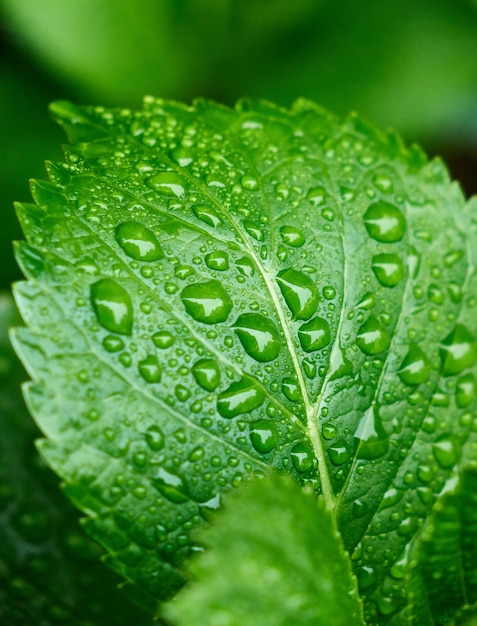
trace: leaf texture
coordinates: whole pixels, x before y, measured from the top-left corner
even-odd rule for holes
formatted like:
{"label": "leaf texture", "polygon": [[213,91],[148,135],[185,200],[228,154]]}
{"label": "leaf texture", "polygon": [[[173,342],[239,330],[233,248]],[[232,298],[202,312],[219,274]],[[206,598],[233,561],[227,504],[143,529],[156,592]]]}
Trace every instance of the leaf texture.
{"label": "leaf texture", "polygon": [[418,147],[406,148],[394,133],[380,133],[353,114],[343,122],[308,101],[298,101],[289,112],[266,102],[240,102],[234,110],[204,101],[187,106],[146,97],[143,111],[111,110],[56,103],[52,111],[69,135],[65,164],[48,164],[49,180],[31,184],[35,204],[17,206],[27,240],[17,245],[17,258],[29,281],[16,285],[15,295],[27,328],[17,330],[14,343],[33,380],[26,390],[27,403],[46,437],[40,451],[65,482],[68,495],[89,517],[87,530],[109,550],[109,564],[130,581],[142,602],[151,607],[174,594],[185,580],[184,563],[194,546],[189,536],[220,504],[223,494],[274,468],[315,489],[335,518],[359,582],[368,624],[385,623],[406,604],[406,584],[393,567],[405,559],[410,545],[460,460],[475,458],[476,353],[475,332],[475,228],[470,208],[438,159],[429,163]]}

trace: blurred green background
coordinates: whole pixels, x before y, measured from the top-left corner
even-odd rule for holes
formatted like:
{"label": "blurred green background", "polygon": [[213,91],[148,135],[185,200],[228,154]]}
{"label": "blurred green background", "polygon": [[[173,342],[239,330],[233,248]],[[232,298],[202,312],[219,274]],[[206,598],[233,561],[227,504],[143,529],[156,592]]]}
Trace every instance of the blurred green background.
{"label": "blurred green background", "polygon": [[139,107],[144,93],[187,101],[202,95],[230,104],[242,96],[265,97],[287,106],[299,96],[306,96],[341,114],[356,110],[381,127],[391,126],[403,134],[407,141],[419,141],[430,155],[442,153],[469,195],[477,191],[477,0],[223,0],[19,0],[0,0],[1,53],[0,78],[0,182],[2,211],[0,288],[19,278],[11,251],[11,239],[21,237],[12,208],[13,200],[29,200],[28,178],[44,176],[43,160],[61,158],[62,133],[49,119],[47,104],[53,99],[68,98],[81,103]]}

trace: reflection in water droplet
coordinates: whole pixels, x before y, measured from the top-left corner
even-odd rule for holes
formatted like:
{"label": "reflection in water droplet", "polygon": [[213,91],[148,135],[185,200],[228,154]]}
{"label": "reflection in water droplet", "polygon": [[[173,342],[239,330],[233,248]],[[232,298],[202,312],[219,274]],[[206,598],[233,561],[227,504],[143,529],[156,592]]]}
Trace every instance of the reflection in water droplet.
{"label": "reflection in water droplet", "polygon": [[249,175],[244,175],[241,179],[241,183],[244,188],[249,191],[254,191],[258,190],[259,186],[258,181],[253,177]]}
{"label": "reflection in water droplet", "polygon": [[106,278],[93,283],[90,288],[91,300],[94,311],[100,324],[109,331],[126,335],[130,335],[132,331],[133,319],[133,312],[131,299],[128,292],[118,283],[114,279]]}
{"label": "reflection in water droplet", "polygon": [[475,363],[477,356],[477,349],[474,337],[465,326],[461,324],[457,324],[453,331],[442,341],[439,351],[442,365],[442,371],[444,376],[449,376],[458,374]]}
{"label": "reflection in water droplet", "polygon": [[477,383],[474,374],[470,373],[460,377],[457,382],[456,389],[456,404],[458,408],[464,408],[470,405],[475,400],[477,393]]}
{"label": "reflection in water droplet", "polygon": [[357,336],[357,345],[366,355],[375,355],[385,350],[389,347],[390,343],[389,335],[384,327],[377,318],[371,315],[363,325],[359,328]]}
{"label": "reflection in water droplet", "polygon": [[220,271],[225,271],[229,269],[229,261],[228,254],[224,251],[217,251],[206,255],[205,260],[206,264],[209,269]]}
{"label": "reflection in water droplet", "polygon": [[458,449],[454,441],[449,438],[444,438],[433,444],[432,449],[434,457],[437,462],[442,469],[449,469],[454,466],[458,459]]}
{"label": "reflection in water droplet", "polygon": [[219,282],[215,280],[205,282],[192,284],[187,286],[181,291],[180,296],[183,303],[188,314],[197,321],[209,324],[213,324],[223,322],[227,319],[232,309],[232,302],[228,294]]}
{"label": "reflection in water droplet", "polygon": [[174,273],[175,277],[180,278],[178,279],[184,280],[194,274],[195,272],[194,268],[188,265],[177,265],[174,270]]}
{"label": "reflection in water droplet", "polygon": [[253,238],[258,241],[263,242],[265,238],[263,230],[255,223],[248,220],[243,221],[243,225],[247,233]]}
{"label": "reflection in water droplet", "polygon": [[141,360],[138,365],[139,372],[142,377],[146,382],[151,383],[156,383],[160,382],[162,376],[162,372],[156,355],[148,355],[145,359]]}
{"label": "reflection in water droplet", "polygon": [[429,300],[435,304],[442,305],[445,299],[444,293],[437,284],[431,284],[428,288],[428,296]]}
{"label": "reflection in water droplet", "polygon": [[301,326],[298,331],[298,335],[301,346],[305,352],[311,352],[325,347],[330,343],[331,337],[330,328],[328,323],[324,318],[316,317]]}
{"label": "reflection in water droplet", "polygon": [[217,398],[217,410],[222,417],[229,419],[237,416],[241,414],[248,413],[262,405],[265,399],[265,392],[256,380],[249,377],[243,376],[240,380],[233,383],[223,392]]}
{"label": "reflection in water droplet", "polygon": [[151,188],[168,196],[181,197],[185,195],[184,177],[173,172],[165,171],[167,172],[161,172],[151,177],[147,181],[147,183]]}
{"label": "reflection in water droplet", "polygon": [[118,225],[115,231],[115,237],[117,242],[128,256],[136,260],[152,262],[164,258],[164,253],[154,233],[143,225],[137,222],[131,221],[125,222]]}
{"label": "reflection in water droplet", "polygon": [[323,289],[323,293],[324,297],[328,300],[330,300],[334,299],[336,295],[336,291],[334,287],[330,285],[329,286],[325,286]]}
{"label": "reflection in water droplet", "polygon": [[221,221],[220,218],[214,209],[205,205],[197,205],[192,207],[192,210],[195,216],[211,227],[215,228],[220,225]]}
{"label": "reflection in water droplet", "polygon": [[276,279],[282,294],[292,314],[293,319],[306,320],[310,318],[316,311],[318,305],[319,299],[317,286],[310,276],[301,271],[290,268],[278,272]]}
{"label": "reflection in water droplet", "polygon": [[253,261],[247,257],[243,257],[238,259],[235,263],[240,273],[245,276],[249,277],[253,276],[255,271]]}
{"label": "reflection in water droplet", "polygon": [[342,465],[348,461],[350,457],[350,452],[348,444],[345,440],[337,440],[328,449],[328,453],[331,461],[333,465],[338,466]]}
{"label": "reflection in water droplet", "polygon": [[302,366],[305,373],[308,378],[312,380],[316,376],[317,370],[315,362],[311,359],[307,357],[302,360]]}
{"label": "reflection in water droplet", "polygon": [[324,424],[322,428],[322,433],[323,437],[327,440],[331,440],[335,438],[337,434],[337,430],[336,427],[331,424]]}
{"label": "reflection in water droplet", "polygon": [[428,380],[430,372],[430,364],[427,356],[419,346],[418,344],[411,344],[407,354],[401,364],[398,374],[399,377],[402,382],[407,385],[418,385]]}
{"label": "reflection in water droplet", "polygon": [[166,349],[173,345],[174,341],[174,336],[168,331],[159,331],[152,336],[153,343],[156,347],[162,349]]}
{"label": "reflection in water droplet", "polygon": [[247,313],[239,316],[233,327],[239,339],[245,350],[251,357],[260,362],[268,362],[277,358],[281,347],[279,333],[274,323],[269,319],[260,314],[252,313]]}
{"label": "reflection in water droplet", "polygon": [[370,205],[363,217],[364,223],[368,234],[374,239],[380,242],[389,243],[400,241],[404,236],[406,229],[406,221],[404,216],[399,208],[385,201],[379,201]]}
{"label": "reflection in water droplet", "polygon": [[314,206],[318,206],[322,205],[325,201],[327,196],[325,188],[321,186],[317,186],[310,189],[306,197]]}
{"label": "reflection in water droplet", "polygon": [[305,240],[303,232],[299,229],[293,226],[282,226],[280,229],[280,234],[283,242],[288,245],[294,247],[300,247],[304,244]]}
{"label": "reflection in water droplet", "polygon": [[164,434],[158,426],[153,425],[147,429],[145,435],[145,439],[147,444],[152,451],[159,451],[164,445],[165,441]]}
{"label": "reflection in water droplet", "polygon": [[314,455],[311,446],[302,442],[298,442],[300,443],[295,444],[291,450],[290,454],[293,466],[296,471],[302,473],[307,471],[313,467],[314,459]]}
{"label": "reflection in water droplet", "polygon": [[365,310],[369,310],[375,306],[375,294],[371,292],[367,292],[363,297],[356,305],[356,306]]}
{"label": "reflection in water droplet", "polygon": [[220,383],[220,372],[218,364],[213,359],[199,359],[192,367],[192,373],[197,383],[206,391],[214,391]]}
{"label": "reflection in water droplet", "polygon": [[378,281],[385,287],[393,288],[405,277],[405,268],[401,259],[397,254],[379,254],[372,257],[372,269]]}
{"label": "reflection in water droplet", "polygon": [[124,347],[124,343],[121,338],[112,335],[108,335],[103,339],[102,343],[105,348],[108,352],[113,353],[121,351]]}
{"label": "reflection in water droplet", "polygon": [[296,379],[289,377],[285,377],[282,382],[282,390],[287,399],[293,402],[295,402],[299,400],[301,396],[300,388]]}
{"label": "reflection in water droplet", "polygon": [[379,407],[375,405],[369,408],[360,421],[354,435],[356,446],[356,455],[358,459],[375,460],[385,455],[389,448],[389,438],[383,427],[381,419],[379,415]]}
{"label": "reflection in water droplet", "polygon": [[370,566],[362,566],[358,568],[357,574],[359,587],[360,590],[364,590],[373,586],[376,582],[378,578],[376,572],[374,568]]}
{"label": "reflection in water droplet", "polygon": [[275,448],[278,442],[278,433],[275,424],[271,421],[262,419],[252,422],[250,425],[250,438],[253,446],[260,454],[267,454]]}
{"label": "reflection in water droplet", "polygon": [[175,504],[186,503],[189,499],[187,492],[186,486],[183,479],[179,476],[166,470],[165,468],[160,467],[156,475],[151,482],[162,495]]}

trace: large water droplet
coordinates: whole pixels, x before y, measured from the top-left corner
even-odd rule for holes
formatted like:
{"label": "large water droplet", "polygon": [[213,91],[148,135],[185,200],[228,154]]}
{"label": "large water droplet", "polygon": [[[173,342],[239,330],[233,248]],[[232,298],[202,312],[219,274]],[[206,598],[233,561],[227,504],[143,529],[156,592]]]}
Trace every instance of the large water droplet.
{"label": "large water droplet", "polygon": [[165,331],[159,331],[152,336],[152,339],[155,346],[160,349],[166,349],[172,346],[174,342],[174,337],[171,332],[163,330]]}
{"label": "large water droplet", "polygon": [[186,503],[189,499],[187,492],[186,486],[182,478],[176,474],[170,472],[161,466],[152,481],[157,490],[166,498],[175,504]]}
{"label": "large water droplet", "polygon": [[279,333],[275,325],[270,319],[266,318],[262,315],[253,313],[247,313],[239,316],[233,327],[239,339],[245,350],[251,357],[260,362],[268,362],[277,358],[281,347]]}
{"label": "large water droplet", "polygon": [[379,201],[370,205],[363,217],[364,223],[368,234],[374,239],[380,242],[389,243],[400,241],[403,237],[406,230],[406,221],[405,217],[399,208],[385,201]]}
{"label": "large water droplet", "polygon": [[218,364],[213,359],[199,359],[192,367],[192,373],[197,383],[206,391],[214,391],[220,383],[220,372]]}
{"label": "large water droplet", "polygon": [[228,254],[224,251],[217,251],[206,255],[205,260],[206,264],[210,269],[220,271],[224,271],[229,269],[229,261]]}
{"label": "large water droplet", "polygon": [[152,451],[159,451],[163,447],[165,442],[165,438],[163,433],[161,429],[157,426],[153,425],[147,429],[145,435],[145,439],[147,444]]}
{"label": "large water droplet", "polygon": [[155,190],[169,196],[180,197],[185,195],[184,177],[177,174],[175,172],[161,172],[151,177],[147,181],[148,185]]}
{"label": "large water droplet", "polygon": [[418,344],[411,344],[407,354],[401,364],[398,374],[399,377],[402,382],[407,385],[418,385],[424,382],[428,379],[430,371],[430,365],[428,357],[419,346]]}
{"label": "large water droplet", "polygon": [[336,440],[328,449],[328,453],[331,461],[333,465],[338,466],[342,465],[348,461],[350,457],[350,452],[348,444],[345,440]]}
{"label": "large water droplet", "polygon": [[91,300],[94,311],[100,324],[109,331],[126,335],[130,335],[132,331],[133,319],[133,312],[131,299],[129,293],[119,284],[114,279],[106,278],[93,283],[90,288]]}
{"label": "large water droplet", "polygon": [[456,389],[456,404],[458,408],[464,408],[468,406],[475,400],[477,389],[477,382],[474,375],[470,373],[460,377],[457,382]]}
{"label": "large water droplet", "polygon": [[160,382],[162,375],[162,371],[158,359],[156,355],[148,355],[145,359],[141,360],[138,365],[139,372],[142,377],[146,382],[151,383],[156,383]]}
{"label": "large water droplet", "polygon": [[282,294],[292,314],[293,319],[306,320],[310,318],[316,311],[318,305],[319,299],[317,286],[310,276],[301,271],[289,268],[279,272],[276,279]]}
{"label": "large water droplet", "polygon": [[253,446],[260,454],[267,454],[275,448],[278,442],[278,433],[275,424],[271,421],[262,419],[252,422],[250,425],[250,438]]}
{"label": "large water droplet", "polygon": [[330,328],[328,323],[324,318],[316,317],[311,320],[300,327],[298,331],[299,340],[302,347],[305,352],[311,352],[325,347],[330,343],[331,337]]}
{"label": "large water droplet", "polygon": [[105,348],[108,352],[113,353],[121,351],[124,347],[124,343],[122,339],[118,337],[112,335],[108,335],[103,339],[102,343]]}
{"label": "large water droplet", "polygon": [[192,207],[194,215],[208,225],[214,228],[216,228],[221,222],[220,218],[214,209],[208,206],[204,205],[196,205]]}
{"label": "large water droplet", "polygon": [[445,377],[458,374],[475,363],[477,356],[477,350],[475,340],[467,327],[461,324],[457,324],[453,331],[442,341],[439,351],[442,364],[442,371]]}
{"label": "large water droplet", "polygon": [[232,302],[228,294],[219,282],[215,280],[204,282],[186,286],[181,292],[180,296],[183,303],[188,314],[197,321],[209,324],[213,324],[223,322],[227,319],[232,309]]}
{"label": "large water droplet", "polygon": [[296,471],[302,473],[307,471],[312,468],[314,461],[314,456],[313,452],[311,448],[307,443],[300,442],[295,444],[291,450],[290,454],[293,466]]}
{"label": "large water droplet", "polygon": [[458,450],[454,441],[450,438],[442,438],[441,440],[433,444],[432,449],[434,457],[437,462],[442,469],[449,469],[454,466],[458,459]]}
{"label": "large water droplet", "polygon": [[280,229],[280,234],[283,242],[288,245],[294,247],[300,247],[305,243],[305,239],[304,235],[302,231],[296,227],[292,226],[282,226]]}
{"label": "large water droplet", "polygon": [[233,383],[223,392],[217,398],[217,410],[222,417],[229,419],[237,416],[241,414],[248,413],[262,405],[265,399],[265,392],[256,380],[252,378],[244,376],[240,380]]}
{"label": "large water droplet", "polygon": [[405,277],[405,267],[400,257],[395,254],[379,254],[372,257],[372,269],[378,281],[385,287],[394,287]]}
{"label": "large water droplet", "polygon": [[299,389],[298,381],[294,378],[289,377],[285,377],[282,382],[282,390],[287,399],[293,402],[295,402],[299,400],[301,396],[300,387]]}
{"label": "large water droplet", "polygon": [[317,186],[310,189],[307,194],[306,198],[315,206],[321,206],[325,201],[327,196],[325,188],[321,186]]}
{"label": "large water droplet", "polygon": [[115,237],[117,242],[128,256],[136,260],[153,262],[164,257],[164,253],[158,241],[153,232],[138,222],[130,221],[124,222],[118,225],[115,232]]}
{"label": "large water droplet", "polygon": [[375,355],[385,350],[389,347],[390,341],[389,336],[385,328],[377,318],[371,315],[363,325],[359,328],[357,336],[357,345],[366,355]]}
{"label": "large water droplet", "polygon": [[373,460],[382,457],[389,450],[389,438],[383,427],[381,419],[379,415],[379,407],[375,405],[368,409],[361,419],[354,434],[357,447],[356,454],[359,459]]}
{"label": "large water droplet", "polygon": [[253,222],[248,220],[243,221],[243,225],[247,233],[253,238],[258,241],[263,242],[265,237],[264,238],[264,233],[261,227]]}

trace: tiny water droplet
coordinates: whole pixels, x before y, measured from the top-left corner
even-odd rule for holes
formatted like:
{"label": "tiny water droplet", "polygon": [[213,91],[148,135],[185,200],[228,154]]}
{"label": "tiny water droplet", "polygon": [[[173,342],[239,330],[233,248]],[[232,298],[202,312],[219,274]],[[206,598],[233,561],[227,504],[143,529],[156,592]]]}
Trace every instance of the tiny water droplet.
{"label": "tiny water droplet", "polygon": [[430,363],[428,358],[418,344],[411,344],[407,354],[403,360],[398,371],[398,376],[403,383],[411,386],[420,384],[428,380],[430,372]]}
{"label": "tiny water droplet", "polygon": [[161,172],[151,177],[147,180],[147,184],[154,190],[169,196],[173,196],[179,198],[185,195],[184,177],[174,172],[165,171],[167,172]]}
{"label": "tiny water droplet", "polygon": [[216,229],[220,225],[221,221],[218,215],[215,210],[208,206],[204,205],[196,205],[192,207],[194,215],[208,225]]}
{"label": "tiny water droplet", "polygon": [[198,385],[204,389],[204,390],[212,392],[216,389],[220,382],[220,372],[218,364],[214,360],[205,358],[197,361],[192,367],[191,371]]}
{"label": "tiny water droplet", "polygon": [[283,242],[288,245],[294,247],[300,247],[304,244],[305,240],[304,234],[301,230],[296,227],[292,226],[282,226],[279,231]]}
{"label": "tiny water droplet", "polygon": [[314,456],[313,452],[311,448],[307,443],[300,442],[295,444],[291,450],[290,454],[293,466],[296,471],[300,473],[304,473],[313,467],[314,460]]}
{"label": "tiny water droplet", "polygon": [[363,325],[359,328],[357,336],[357,344],[361,351],[368,355],[375,355],[387,349],[390,344],[389,336],[385,328],[377,318],[371,315]]}
{"label": "tiny water droplet", "polygon": [[245,413],[248,413],[262,405],[265,399],[265,392],[256,380],[247,376],[243,376],[239,381],[234,382],[223,392],[217,398],[217,410],[222,417],[229,419]]}
{"label": "tiny water droplet", "polygon": [[403,214],[399,208],[385,201],[378,201],[369,206],[363,217],[364,224],[369,235],[374,239],[380,242],[389,243],[400,241],[404,236],[406,229],[406,220]]}
{"label": "tiny water droplet", "polygon": [[227,319],[232,309],[232,302],[228,294],[219,282],[215,280],[188,285],[181,291],[180,296],[187,312],[191,317],[197,321],[208,324],[213,324],[223,322]]}
{"label": "tiny water droplet", "polygon": [[477,382],[473,374],[469,373],[459,378],[456,387],[456,404],[458,408],[464,408],[470,405],[475,400],[477,393]]}
{"label": "tiny water droplet", "polygon": [[229,269],[229,261],[228,254],[224,251],[217,251],[206,255],[205,260],[206,264],[210,269],[220,271],[225,271]]}
{"label": "tiny water droplet", "polygon": [[174,341],[174,336],[168,331],[159,331],[152,336],[153,343],[156,347],[160,349],[166,349],[173,345]]}
{"label": "tiny water droplet", "polygon": [[103,339],[102,343],[105,348],[108,352],[113,353],[121,351],[124,347],[124,343],[121,338],[112,335],[108,335]]}
{"label": "tiny water droplet", "polygon": [[301,326],[298,331],[298,336],[302,349],[306,352],[312,352],[324,348],[330,343],[331,337],[331,333],[329,325],[325,319],[318,317],[316,317]]}
{"label": "tiny water droplet", "polygon": [[277,358],[281,348],[279,333],[274,323],[269,319],[260,314],[254,313],[247,313],[239,316],[233,326],[234,329],[241,343],[245,350],[251,357],[260,362],[268,362]]}
{"label": "tiny water droplet", "polygon": [[154,233],[143,225],[137,222],[131,221],[125,222],[118,225],[115,231],[115,238],[127,256],[136,260],[152,262],[164,258],[164,253]]}
{"label": "tiny water droplet", "polygon": [[354,434],[355,442],[357,447],[356,451],[356,455],[358,459],[375,460],[385,455],[389,448],[389,438],[383,427],[379,412],[379,407],[375,405],[368,409],[361,419]]}
{"label": "tiny water droplet", "polygon": [[156,355],[148,355],[145,359],[141,360],[138,365],[139,372],[142,377],[146,382],[151,383],[156,383],[160,382],[162,375],[162,371],[158,359]]}
{"label": "tiny water droplet", "polygon": [[294,378],[289,377],[285,377],[282,381],[282,390],[286,398],[290,401],[295,402],[299,400],[301,396],[300,387],[299,389],[298,381]]}
{"label": "tiny water droplet", "polygon": [[131,299],[129,293],[118,283],[114,279],[106,278],[93,283],[90,288],[91,300],[94,311],[99,322],[105,329],[119,334],[130,335],[132,331],[133,321],[133,312]]}
{"label": "tiny water droplet", "polygon": [[477,349],[474,337],[465,326],[461,324],[457,324],[453,330],[442,342],[440,346],[439,353],[442,365],[442,371],[444,376],[450,376],[461,373],[465,369],[472,366],[475,362],[477,357]]}
{"label": "tiny water droplet", "polygon": [[252,422],[250,425],[250,437],[252,444],[256,451],[262,454],[266,454],[272,451],[276,446],[278,442],[278,433],[275,424],[271,421],[262,419]]}
{"label": "tiny water droplet", "polygon": [[279,272],[276,279],[282,294],[292,314],[293,319],[306,320],[310,318],[316,311],[318,305],[319,299],[317,286],[311,277],[303,272],[292,268],[288,268]]}
{"label": "tiny water droplet", "polygon": [[153,425],[147,429],[145,435],[145,439],[147,444],[151,450],[155,452],[160,450],[164,446],[165,440],[164,434],[161,429],[157,426]]}
{"label": "tiny water droplet", "polygon": [[405,268],[401,258],[396,254],[392,253],[390,254],[380,254],[372,256],[372,269],[378,281],[385,287],[393,288],[405,277]]}

